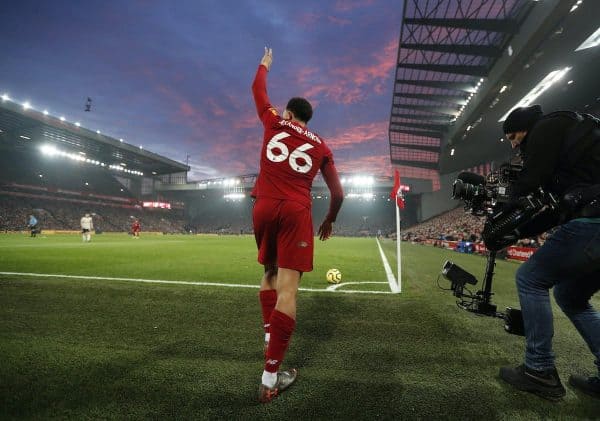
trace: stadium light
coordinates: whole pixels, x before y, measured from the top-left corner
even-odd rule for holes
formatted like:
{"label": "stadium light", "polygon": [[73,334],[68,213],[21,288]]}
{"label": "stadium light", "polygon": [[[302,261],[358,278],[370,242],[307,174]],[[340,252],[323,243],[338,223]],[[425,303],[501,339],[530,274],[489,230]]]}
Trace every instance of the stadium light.
{"label": "stadium light", "polygon": [[503,85],[500,90],[499,93],[501,93],[505,92],[508,87],[507,85]]}
{"label": "stadium light", "polygon": [[101,134],[101,131],[100,130],[96,130],[97,135],[98,134]]}
{"label": "stadium light", "polygon": [[65,121],[65,117],[63,116],[61,116],[60,119],[60,121],[64,122]]}
{"label": "stadium light", "polygon": [[[345,198],[354,199],[376,200],[375,194],[370,192],[365,192],[367,193],[348,193]],[[321,198],[321,196],[317,196],[317,198]]]}
{"label": "stadium light", "polygon": [[43,114],[47,116],[49,114],[47,110],[43,110]]}
{"label": "stadium light", "polygon": [[80,123],[79,122],[75,122],[75,126],[80,127]]}
{"label": "stadium light", "polygon": [[240,200],[241,200],[245,198],[245,194],[241,193],[228,193],[230,194],[226,194],[223,196],[225,199]]}
{"label": "stadium light", "polygon": [[357,187],[366,187],[371,186],[373,185],[375,181],[373,177],[371,176],[364,176],[360,175],[358,176],[354,176],[347,179],[344,178],[342,182],[344,184],[350,184]]}
{"label": "stadium light", "polygon": [[5,101],[10,100],[10,98],[8,94],[4,93],[2,96],[2,100]]}
{"label": "stadium light", "polygon": [[24,104],[23,102],[23,109],[25,110],[29,110],[27,109],[31,108],[31,105],[27,100]]}
{"label": "stadium light", "polygon": [[452,148],[450,154],[450,156],[453,156],[455,152],[455,150],[456,149]]}
{"label": "stadium light", "polygon": [[578,47],[575,51],[580,51],[586,49],[595,47],[599,45],[600,45],[600,27],[593,33],[581,44]]}
{"label": "stadium light", "polygon": [[121,142],[123,142],[123,139],[121,138],[118,140]]}
{"label": "stadium light", "polygon": [[31,140],[31,138],[27,136],[22,135],[18,136],[23,139],[30,140]]}
{"label": "stadium light", "polygon": [[551,72],[540,82],[520,100],[517,104],[509,109],[506,114],[501,117],[497,122],[503,122],[512,111],[516,108],[529,106],[543,93],[562,78],[572,67],[566,67],[562,69],[556,70]]}
{"label": "stadium light", "polygon": [[58,152],[58,151],[54,146],[45,144],[47,145],[41,145],[40,149],[42,153],[49,156],[53,156],[59,153]]}

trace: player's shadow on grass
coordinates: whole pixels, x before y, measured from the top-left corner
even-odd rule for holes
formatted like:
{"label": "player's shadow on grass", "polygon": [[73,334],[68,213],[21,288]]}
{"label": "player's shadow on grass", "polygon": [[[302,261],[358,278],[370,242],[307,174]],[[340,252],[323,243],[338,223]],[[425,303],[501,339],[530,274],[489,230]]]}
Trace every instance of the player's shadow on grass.
{"label": "player's shadow on grass", "polygon": [[286,360],[284,364],[289,367],[301,368],[310,365],[312,360],[316,357],[320,358],[324,353],[333,352],[327,349],[329,341],[336,331],[336,326],[340,317],[353,310],[345,302],[337,297],[321,294],[301,294],[298,301],[297,318],[297,326],[292,339]]}

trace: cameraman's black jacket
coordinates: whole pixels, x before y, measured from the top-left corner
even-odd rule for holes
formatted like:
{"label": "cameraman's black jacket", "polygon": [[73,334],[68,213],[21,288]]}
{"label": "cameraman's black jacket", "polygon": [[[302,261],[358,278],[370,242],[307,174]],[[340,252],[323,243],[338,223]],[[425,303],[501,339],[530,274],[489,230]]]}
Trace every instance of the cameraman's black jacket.
{"label": "cameraman's black jacket", "polygon": [[[553,193],[562,199],[568,193],[580,187],[600,184],[600,144],[593,134],[580,137],[581,127],[581,115],[572,112],[560,111],[542,117],[527,134],[520,146],[521,153],[523,158],[523,169],[511,189],[511,199],[514,201],[542,187],[545,191]],[[521,229],[521,238],[537,235],[573,217],[561,210],[562,214],[543,212]]]}
{"label": "cameraman's black jacket", "polygon": [[[568,159],[578,148],[579,139],[574,146],[564,150],[565,142],[579,123],[576,118],[577,114],[568,112],[556,112],[541,118],[527,134],[520,146],[523,157],[523,169],[512,187],[511,198],[515,199],[524,196],[540,187],[561,197],[575,186],[584,185],[591,185],[600,183],[600,144],[596,144],[588,148],[577,161],[574,166]],[[585,143],[585,138],[580,141]]]}

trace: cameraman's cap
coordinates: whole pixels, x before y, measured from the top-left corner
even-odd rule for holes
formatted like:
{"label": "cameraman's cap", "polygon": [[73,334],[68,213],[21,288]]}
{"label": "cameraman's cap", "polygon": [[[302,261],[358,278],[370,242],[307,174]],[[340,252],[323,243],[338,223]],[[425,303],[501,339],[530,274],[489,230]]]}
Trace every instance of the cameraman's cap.
{"label": "cameraman's cap", "polygon": [[543,115],[542,109],[540,105],[535,105],[528,107],[520,107],[513,110],[506,119],[503,124],[503,131],[505,134],[531,130],[534,125]]}

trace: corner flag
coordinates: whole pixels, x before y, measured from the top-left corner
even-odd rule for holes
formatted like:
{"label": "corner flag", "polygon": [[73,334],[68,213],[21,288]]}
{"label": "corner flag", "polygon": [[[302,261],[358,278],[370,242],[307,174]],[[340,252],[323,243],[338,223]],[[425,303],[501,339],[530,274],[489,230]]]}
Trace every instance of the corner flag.
{"label": "corner flag", "polygon": [[394,173],[394,183],[393,188],[390,194],[390,199],[395,200],[397,205],[401,209],[405,209],[405,204],[400,181],[399,171],[396,169]]}

